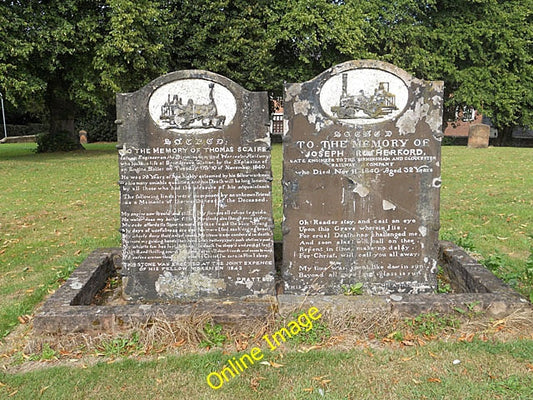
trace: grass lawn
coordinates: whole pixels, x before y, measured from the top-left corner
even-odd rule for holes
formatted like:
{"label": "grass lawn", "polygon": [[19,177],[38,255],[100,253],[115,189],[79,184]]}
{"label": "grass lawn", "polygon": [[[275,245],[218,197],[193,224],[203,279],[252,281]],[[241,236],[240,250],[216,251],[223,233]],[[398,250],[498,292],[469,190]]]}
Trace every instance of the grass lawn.
{"label": "grass lawn", "polygon": [[[234,399],[312,399],[316,398],[345,399],[526,399],[533,398],[533,337],[522,338],[520,332],[516,332],[516,338],[504,343],[473,339],[457,342],[429,341],[425,346],[376,346],[367,341],[349,350],[324,350],[275,352],[264,356],[275,365],[254,365],[216,391],[207,386],[205,379],[210,372],[220,370],[224,362],[235,354],[212,351],[205,354],[174,355],[163,352],[160,356],[138,352],[128,359],[112,362],[89,361],[44,348],[35,356],[22,355],[21,364],[29,357],[46,367],[51,359],[60,358],[72,366],[60,366],[25,372],[23,367],[16,374],[0,372],[0,398],[27,399],[37,398],[162,399]],[[35,144],[0,145],[0,172],[2,183],[0,194],[0,340],[18,325],[29,320],[36,307],[48,293],[52,292],[93,249],[120,245],[117,153],[113,144],[87,144],[88,151],[65,154],[36,155],[33,151]],[[533,289],[533,149],[495,148],[476,150],[459,147],[444,147],[442,152],[441,237],[454,241],[471,251],[497,274],[527,296]],[[281,240],[281,145],[275,145],[273,151],[275,239]]]}

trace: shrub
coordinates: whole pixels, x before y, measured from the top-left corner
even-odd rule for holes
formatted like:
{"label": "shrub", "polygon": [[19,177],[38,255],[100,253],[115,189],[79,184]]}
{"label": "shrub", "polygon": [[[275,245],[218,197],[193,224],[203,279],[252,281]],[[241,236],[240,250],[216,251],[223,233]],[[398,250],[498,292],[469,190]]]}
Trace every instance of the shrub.
{"label": "shrub", "polygon": [[52,134],[48,133],[39,135],[37,137],[37,146],[36,153],[47,153],[59,151],[71,151],[76,150],[80,148],[80,144],[72,134],[66,131],[63,131]]}

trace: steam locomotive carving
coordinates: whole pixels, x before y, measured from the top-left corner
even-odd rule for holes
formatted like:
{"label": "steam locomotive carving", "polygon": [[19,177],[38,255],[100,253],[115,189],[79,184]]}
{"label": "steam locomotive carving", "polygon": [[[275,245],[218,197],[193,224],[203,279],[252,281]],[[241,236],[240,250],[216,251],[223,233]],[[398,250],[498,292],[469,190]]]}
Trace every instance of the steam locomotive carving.
{"label": "steam locomotive carving", "polygon": [[389,92],[389,82],[379,82],[378,87],[374,89],[374,94],[369,96],[365,95],[364,91],[360,90],[358,95],[348,95],[347,88],[348,76],[345,72],[342,76],[342,93],[339,100],[339,105],[331,107],[331,112],[338,118],[342,119],[365,118],[378,118],[389,114],[396,110],[396,96]]}
{"label": "steam locomotive carving", "polygon": [[183,99],[176,95],[172,96],[168,93],[168,100],[161,107],[161,113],[160,120],[168,123],[167,129],[212,128],[216,128],[221,129],[224,125],[226,118],[223,114],[219,116],[213,93],[215,87],[214,83],[209,83],[209,103],[205,104],[195,104],[194,100],[189,98],[186,104],[183,103]]}

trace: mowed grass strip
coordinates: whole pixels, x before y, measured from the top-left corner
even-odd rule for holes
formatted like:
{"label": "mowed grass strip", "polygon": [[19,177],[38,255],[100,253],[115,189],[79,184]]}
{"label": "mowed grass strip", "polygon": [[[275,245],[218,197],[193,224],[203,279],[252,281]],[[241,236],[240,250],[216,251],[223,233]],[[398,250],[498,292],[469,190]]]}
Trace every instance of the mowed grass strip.
{"label": "mowed grass strip", "polygon": [[498,267],[494,272],[499,276],[512,284],[527,296],[533,291],[533,276],[526,271],[526,262],[533,249],[533,148],[505,148],[471,149],[464,147],[442,147],[442,154],[441,225],[440,237],[469,245],[475,256],[481,260],[496,256]]}
{"label": "mowed grass strip", "polygon": [[296,399],[432,399],[533,399],[533,375],[531,363],[533,359],[532,341],[516,341],[508,343],[491,343],[475,341],[470,343],[445,343],[435,342],[423,347],[396,349],[357,349],[346,351],[317,350],[305,353],[291,352],[283,356],[278,352],[265,352],[265,359],[273,363],[252,364],[215,391],[207,385],[206,376],[213,371],[220,371],[231,355],[218,351],[200,355],[169,356],[147,361],[130,359],[81,367],[82,362],[73,363],[71,367],[55,367],[17,374],[0,374],[0,397],[16,399],[160,399]]}

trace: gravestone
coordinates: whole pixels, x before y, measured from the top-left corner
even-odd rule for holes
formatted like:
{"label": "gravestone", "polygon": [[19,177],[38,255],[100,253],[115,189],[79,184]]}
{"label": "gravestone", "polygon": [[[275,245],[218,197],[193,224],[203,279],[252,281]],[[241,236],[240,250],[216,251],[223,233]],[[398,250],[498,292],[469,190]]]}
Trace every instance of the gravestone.
{"label": "gravestone", "polygon": [[270,146],[267,94],[250,92],[224,77],[204,71],[180,71],[160,77],[134,93],[118,94],[117,99],[121,209],[121,227],[123,247],[123,290],[125,297],[131,300],[167,300],[190,301],[204,297],[217,298],[259,296],[273,293],[274,270],[272,230]]}
{"label": "gravestone", "polygon": [[467,146],[470,148],[487,148],[489,145],[490,130],[490,126],[485,124],[474,124],[476,125],[471,125],[469,129],[468,142]]}
{"label": "gravestone", "polygon": [[352,61],[330,68],[313,80],[300,84],[285,85],[285,120],[283,184],[284,193],[283,268],[284,294],[339,294],[349,290],[349,286],[363,284],[363,291],[370,294],[420,293],[433,291],[436,287],[439,224],[440,150],[442,135],[442,83],[421,81],[393,65],[375,61]]}
{"label": "gravestone", "polygon": [[79,133],[79,138],[80,144],[87,144],[88,142],[87,135],[87,131],[83,130],[80,130]]}

